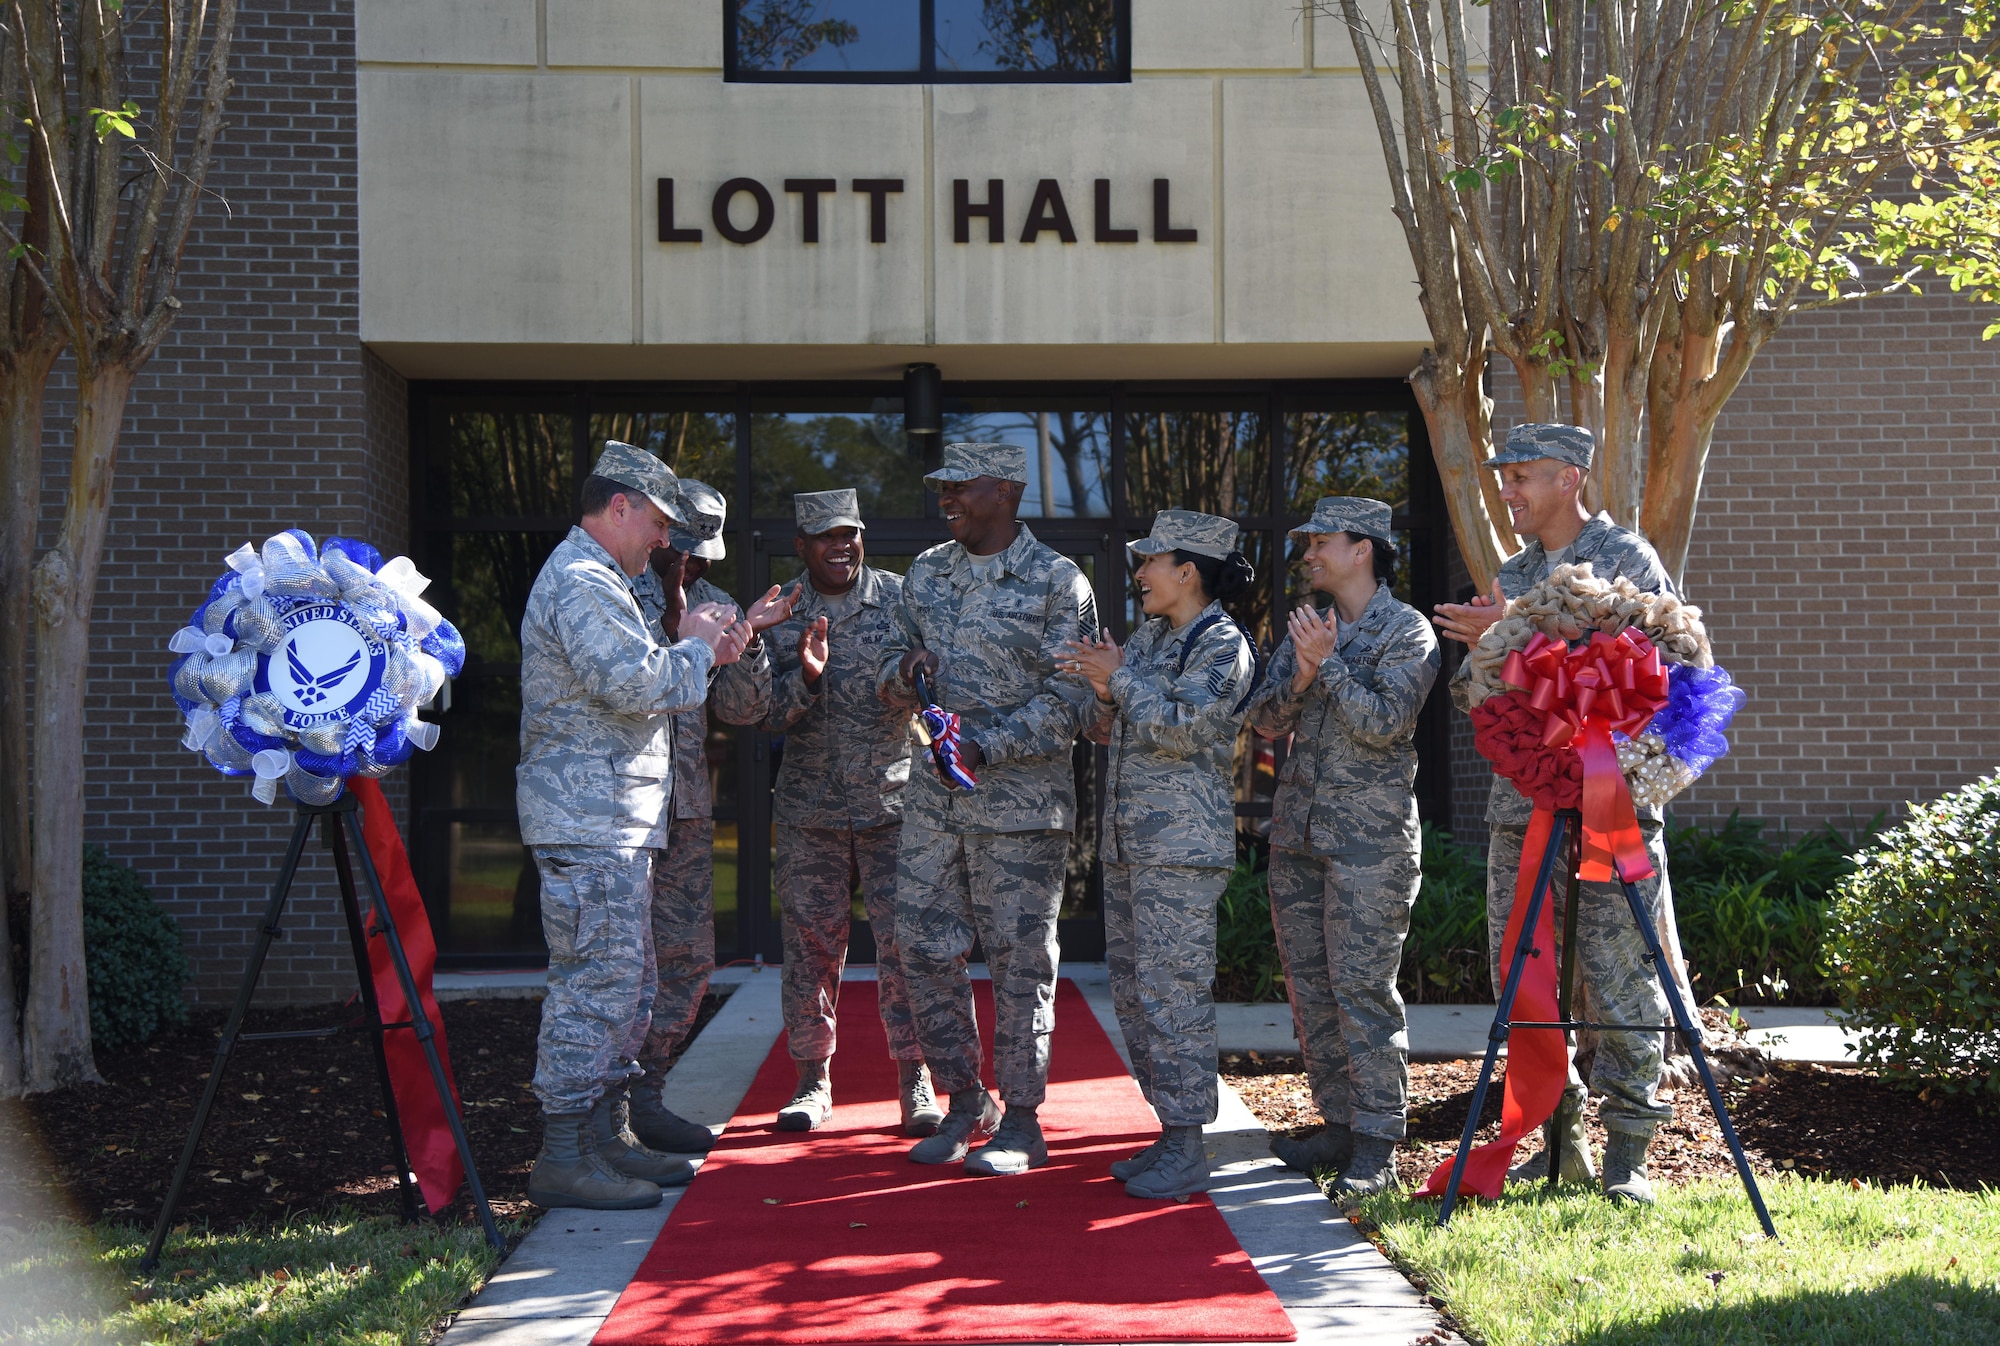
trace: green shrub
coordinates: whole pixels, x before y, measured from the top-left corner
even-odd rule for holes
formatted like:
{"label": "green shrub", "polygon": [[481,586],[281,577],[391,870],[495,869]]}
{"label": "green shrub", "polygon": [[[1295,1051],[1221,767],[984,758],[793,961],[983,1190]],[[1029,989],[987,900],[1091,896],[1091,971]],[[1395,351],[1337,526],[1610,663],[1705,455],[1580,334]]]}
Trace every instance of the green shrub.
{"label": "green shrub", "polygon": [[1837,885],[1826,952],[1853,1023],[1864,1031],[1859,1058],[1889,1078],[1948,1091],[2000,1095],[2000,895],[1996,895],[1995,866],[2000,860],[2000,776],[1989,775],[1928,805],[1913,806],[1909,819],[1859,858],[1856,870]]}
{"label": "green shrub", "polygon": [[1283,1001],[1286,997],[1272,923],[1265,869],[1245,860],[1234,868],[1218,904],[1215,991],[1217,1000],[1235,1002]]}
{"label": "green shrub", "polygon": [[1424,823],[1422,831],[1422,886],[1411,916],[1411,924],[1399,977],[1399,989],[1408,1002],[1481,1003],[1495,999],[1488,968],[1485,855],[1482,850],[1456,843],[1450,835]]}
{"label": "green shrub", "polygon": [[[1408,1000],[1474,1001],[1491,997],[1485,954],[1484,856],[1425,823],[1423,830],[1423,883],[1414,913],[1398,986]],[[1272,925],[1265,868],[1246,860],[1235,867],[1219,902],[1215,998],[1224,1001],[1284,1001],[1286,992]]]}
{"label": "green shrub", "polygon": [[1668,827],[1668,866],[1683,949],[1697,994],[1705,1000],[1719,995],[1734,1003],[1836,1004],[1823,950],[1834,886],[1855,867],[1849,854],[1873,834],[1873,823],[1851,840],[1829,826],[1795,839],[1783,834],[1775,841],[1763,836],[1764,823],[1733,814],[1719,828]]}
{"label": "green shrub", "polygon": [[92,1039],[97,1046],[116,1047],[143,1042],[163,1029],[186,1024],[189,1011],[182,990],[188,976],[188,964],[174,919],[158,907],[137,872],[112,860],[100,846],[85,846],[83,861],[83,921]]}

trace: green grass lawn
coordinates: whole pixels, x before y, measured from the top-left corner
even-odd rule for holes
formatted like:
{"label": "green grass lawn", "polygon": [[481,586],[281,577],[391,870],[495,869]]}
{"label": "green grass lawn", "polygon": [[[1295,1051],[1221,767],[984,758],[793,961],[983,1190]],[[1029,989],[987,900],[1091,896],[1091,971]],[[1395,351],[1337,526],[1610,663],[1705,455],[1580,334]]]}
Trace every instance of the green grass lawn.
{"label": "green grass lawn", "polygon": [[1661,1190],[1660,1204],[1651,1210],[1613,1206],[1594,1193],[1513,1185],[1500,1203],[1462,1203],[1447,1230],[1436,1228],[1437,1204],[1387,1194],[1359,1207],[1364,1227],[1374,1226],[1391,1256],[1467,1330],[1490,1346],[1566,1343],[1714,1346],[1748,1344],[1891,1346],[1921,1343],[2000,1342],[2000,1192],[1869,1186],[1787,1177],[1762,1186],[1781,1240],[1764,1240],[1741,1186],[1732,1178]]}
{"label": "green grass lawn", "polygon": [[[159,1269],[149,1278],[136,1269],[150,1231],[133,1225],[103,1224],[88,1228],[62,1223],[0,1226],[0,1343],[203,1343],[212,1346],[279,1346],[284,1343],[365,1343],[369,1346],[428,1342],[438,1323],[484,1282],[498,1261],[476,1229],[401,1224],[391,1218],[305,1217],[280,1226],[218,1234],[197,1229],[170,1239]],[[521,1229],[502,1225],[510,1237]]]}

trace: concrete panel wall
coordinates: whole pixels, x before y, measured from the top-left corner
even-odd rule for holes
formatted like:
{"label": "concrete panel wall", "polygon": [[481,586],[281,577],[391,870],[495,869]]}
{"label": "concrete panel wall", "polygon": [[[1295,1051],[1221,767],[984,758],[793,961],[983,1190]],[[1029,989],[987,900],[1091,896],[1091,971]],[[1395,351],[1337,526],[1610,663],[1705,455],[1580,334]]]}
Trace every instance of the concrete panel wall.
{"label": "concrete panel wall", "polygon": [[[913,85],[843,87],[840,99],[827,99],[824,87],[724,83],[720,80],[652,78],[641,81],[643,341],[650,343],[907,343],[925,340],[924,94]],[[712,219],[717,188],[740,176],[754,176],[772,201],[769,233],[742,245],[724,238]],[[702,233],[700,242],[659,242],[659,178],[675,180],[675,225]],[[901,180],[901,192],[881,191],[885,242],[870,242],[875,193],[855,190],[855,181]],[[757,215],[754,194],[732,193],[732,222],[749,229]],[[787,181],[833,182],[825,194],[784,191]],[[804,242],[807,210],[815,214],[818,242]],[[731,128],[726,136],[703,133],[715,127]]]}
{"label": "concrete panel wall", "polygon": [[539,60],[537,0],[357,0],[355,7],[355,51],[359,61],[532,66]]}
{"label": "concrete panel wall", "polygon": [[1223,340],[1231,342],[1427,341],[1406,244],[1395,216],[1364,89],[1359,77],[1287,81],[1231,78],[1223,83],[1223,183],[1228,209],[1223,260],[1226,302]]}
{"label": "concrete panel wall", "polygon": [[362,307],[369,340],[578,342],[630,340],[634,323],[632,81],[624,77],[497,73],[365,72],[360,75],[359,155],[362,165]]}
{"label": "concrete panel wall", "polygon": [[546,0],[547,60],[550,66],[604,66],[720,70],[723,65],[723,27],[720,0]]}
{"label": "concrete panel wall", "polygon": [[1301,69],[1305,64],[1310,19],[1298,0],[1132,0],[1132,70]]}

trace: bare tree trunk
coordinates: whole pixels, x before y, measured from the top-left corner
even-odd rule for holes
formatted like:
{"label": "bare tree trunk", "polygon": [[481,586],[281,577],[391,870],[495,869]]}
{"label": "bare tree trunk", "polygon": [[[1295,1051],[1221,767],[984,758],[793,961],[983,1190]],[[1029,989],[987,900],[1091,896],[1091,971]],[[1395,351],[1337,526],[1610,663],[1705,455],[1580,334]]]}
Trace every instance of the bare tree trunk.
{"label": "bare tree trunk", "polygon": [[88,671],[91,608],[108,522],[119,429],[135,371],[116,361],[79,370],[74,452],[67,509],[57,542],[34,569],[34,596],[38,683],[34,720],[34,883],[32,904],[30,993],[23,1018],[25,1085],[33,1092],[100,1080],[92,1059],[81,905],[75,898],[81,888],[84,697]]}
{"label": "bare tree trunk", "polygon": [[1491,521],[1508,515],[1498,500],[1493,471],[1482,465],[1489,438],[1490,404],[1476,376],[1448,367],[1429,350],[1408,378],[1425,419],[1451,519],[1466,564],[1478,589],[1488,589],[1509,551]]}
{"label": "bare tree trunk", "polygon": [[47,378],[62,344],[59,338],[45,338],[11,354],[0,367],[0,505],[5,510],[0,519],[0,1096],[19,1090],[23,1077],[9,914],[14,898],[31,892],[33,862],[30,837],[29,748],[27,673],[30,626],[30,587],[41,489],[43,401]]}

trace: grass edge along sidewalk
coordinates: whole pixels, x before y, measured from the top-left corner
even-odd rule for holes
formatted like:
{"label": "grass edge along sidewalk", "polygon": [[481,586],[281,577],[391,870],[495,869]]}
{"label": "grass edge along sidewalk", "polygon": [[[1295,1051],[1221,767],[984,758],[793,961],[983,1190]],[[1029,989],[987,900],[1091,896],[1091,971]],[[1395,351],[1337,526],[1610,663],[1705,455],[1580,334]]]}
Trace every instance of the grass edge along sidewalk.
{"label": "grass edge along sidewalk", "polygon": [[[218,1346],[263,1346],[332,1341],[378,1345],[425,1341],[487,1280],[501,1260],[476,1228],[402,1224],[394,1217],[337,1214],[293,1219],[277,1227],[246,1227],[222,1234],[195,1227],[171,1240],[156,1274],[142,1277],[137,1264],[151,1230],[136,1224],[106,1222],[87,1227],[61,1222],[0,1225],[0,1341],[55,1345],[170,1341]],[[504,1220],[501,1230],[511,1248],[528,1225]]]}
{"label": "grass edge along sidewalk", "polygon": [[1752,1346],[1811,1342],[1818,1346],[1886,1346],[2000,1340],[2000,1192],[1988,1186],[1972,1191],[1788,1177],[1763,1184],[1781,1240],[1764,1240],[1734,1178],[1661,1188],[1657,1208],[1615,1207],[1590,1190],[1510,1184],[1503,1201],[1462,1204],[1447,1229],[1436,1227],[1436,1203],[1390,1193],[1359,1204],[1350,1212],[1361,1228],[1468,1338],[1488,1346],[1587,1343],[1591,1346]]}

